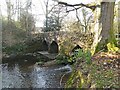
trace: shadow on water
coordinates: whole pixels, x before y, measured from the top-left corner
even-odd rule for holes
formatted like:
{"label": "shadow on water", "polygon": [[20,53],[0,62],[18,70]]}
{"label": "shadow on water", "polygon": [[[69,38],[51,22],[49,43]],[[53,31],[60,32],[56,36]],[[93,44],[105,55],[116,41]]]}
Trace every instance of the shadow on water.
{"label": "shadow on water", "polygon": [[35,63],[26,61],[24,62],[13,62],[5,63],[1,65],[2,71],[2,87],[5,88],[59,88],[64,86],[64,84],[68,78],[69,74],[64,77],[61,87],[60,84],[60,80],[63,74],[70,72],[71,70],[70,66],[66,65],[68,66],[59,66],[42,67],[36,65]]}

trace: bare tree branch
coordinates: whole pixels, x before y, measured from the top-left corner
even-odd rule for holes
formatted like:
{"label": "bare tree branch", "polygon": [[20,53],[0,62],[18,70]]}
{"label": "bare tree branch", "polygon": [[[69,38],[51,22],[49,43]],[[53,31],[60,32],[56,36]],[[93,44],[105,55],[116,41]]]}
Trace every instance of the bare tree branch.
{"label": "bare tree branch", "polygon": [[68,10],[65,12],[69,13],[69,12],[77,10],[81,8],[82,7],[75,8],[74,6],[74,9]]}
{"label": "bare tree branch", "polygon": [[77,21],[81,23],[80,19],[79,18],[77,9],[75,9],[76,11],[76,18],[79,20]]}
{"label": "bare tree branch", "polygon": [[52,12],[52,10],[59,4],[54,5],[49,11],[48,14]]}
{"label": "bare tree branch", "polygon": [[[79,4],[69,4],[65,2],[58,2],[58,4],[62,4],[66,6],[72,7],[79,6],[88,8],[94,11],[97,7],[100,7],[100,5],[90,5],[81,3]],[[76,9],[74,9],[70,11],[76,10]],[[78,9],[80,8],[76,8]]]}

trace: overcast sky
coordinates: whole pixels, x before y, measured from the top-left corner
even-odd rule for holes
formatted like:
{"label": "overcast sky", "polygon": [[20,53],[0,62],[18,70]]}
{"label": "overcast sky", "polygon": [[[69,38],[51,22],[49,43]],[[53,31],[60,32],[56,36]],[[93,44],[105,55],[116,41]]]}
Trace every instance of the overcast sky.
{"label": "overcast sky", "polygon": [[[39,20],[37,24],[36,22],[36,26],[43,26],[43,22],[45,18],[45,14],[44,16],[45,11],[44,8],[45,10],[44,0],[33,0],[33,4],[35,5],[33,8],[33,13],[38,15],[37,18],[37,20]],[[60,0],[71,4],[82,3],[88,3],[96,1],[94,0]],[[51,1],[52,0],[50,0],[50,1]]]}

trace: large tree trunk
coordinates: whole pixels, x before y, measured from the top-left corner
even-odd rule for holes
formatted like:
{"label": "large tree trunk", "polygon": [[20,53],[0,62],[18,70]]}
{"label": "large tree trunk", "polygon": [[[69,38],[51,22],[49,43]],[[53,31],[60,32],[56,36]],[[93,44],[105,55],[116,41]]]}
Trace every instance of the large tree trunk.
{"label": "large tree trunk", "polygon": [[113,31],[113,27],[114,13],[114,8],[115,2],[101,2],[101,15],[100,22],[102,25],[101,36],[100,34],[101,38],[101,42],[103,42],[103,43],[111,37],[112,36],[110,35],[115,33],[111,31]]}
{"label": "large tree trunk", "polygon": [[93,45],[96,50],[97,51],[106,49],[106,46],[108,42],[112,42],[114,38],[113,22],[114,16],[114,8],[115,2],[101,2],[101,13],[99,25],[99,29],[98,32],[95,33],[95,35]]}

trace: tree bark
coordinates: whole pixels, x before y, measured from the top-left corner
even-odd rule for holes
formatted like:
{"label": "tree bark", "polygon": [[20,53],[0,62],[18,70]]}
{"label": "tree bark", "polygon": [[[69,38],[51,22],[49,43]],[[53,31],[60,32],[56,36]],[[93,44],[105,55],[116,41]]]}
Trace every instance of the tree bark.
{"label": "tree bark", "polygon": [[114,8],[115,2],[102,2],[101,5],[101,18],[100,22],[102,25],[102,29],[100,37],[101,35],[101,42],[105,42],[105,40],[108,40],[110,38],[111,34],[115,34],[111,32],[113,31],[113,26],[114,14]]}
{"label": "tree bark", "polygon": [[114,42],[115,38],[113,27],[114,13],[114,8],[115,2],[101,2],[101,13],[99,25],[102,26],[98,28],[100,29],[101,27],[99,38],[98,40],[100,40],[97,45],[96,50],[97,51],[102,50],[106,50],[107,48],[107,44],[108,42],[112,43],[116,43]]}

